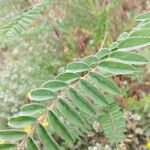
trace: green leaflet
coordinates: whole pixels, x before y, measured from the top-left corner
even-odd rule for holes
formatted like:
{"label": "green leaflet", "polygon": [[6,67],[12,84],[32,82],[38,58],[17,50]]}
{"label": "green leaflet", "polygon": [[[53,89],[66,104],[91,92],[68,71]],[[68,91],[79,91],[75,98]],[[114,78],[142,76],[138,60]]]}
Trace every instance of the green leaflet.
{"label": "green leaflet", "polygon": [[88,65],[91,66],[97,64],[99,60],[96,56],[92,55],[90,56],[88,56],[82,59],[82,63],[83,62]]}
{"label": "green leaflet", "polygon": [[132,74],[136,72],[135,68],[132,66],[127,64],[111,61],[107,61],[109,60],[105,61],[104,61],[99,64],[100,71],[104,72],[105,73],[109,73],[114,75],[125,74]]}
{"label": "green leaflet", "polygon": [[146,12],[137,16],[136,19],[140,21],[145,20],[150,20],[150,11]]}
{"label": "green leaflet", "polygon": [[58,118],[52,111],[49,111],[48,115],[48,119],[49,123],[57,134],[63,139],[69,143],[72,143],[73,144],[75,140],[74,139],[74,138],[71,134],[70,132],[65,126]]}
{"label": "green leaflet", "polygon": [[55,141],[49,133],[48,135],[48,133],[44,127],[40,124],[38,124],[37,129],[38,135],[41,141],[44,146],[45,149],[48,150],[59,150],[60,149],[58,145]]}
{"label": "green leaflet", "polygon": [[62,99],[59,99],[58,110],[59,108],[59,110],[71,123],[82,127],[84,124],[84,122],[82,118],[78,112],[68,103]]}
{"label": "green leaflet", "polygon": [[90,98],[97,104],[98,104],[102,107],[109,105],[108,104],[106,97],[101,93],[100,92],[97,88],[88,81],[86,80],[80,79],[79,84],[80,87],[84,93],[86,95]]}
{"label": "green leaflet", "polygon": [[103,130],[106,137],[109,141],[112,144],[119,143],[123,142],[125,138],[124,134],[125,128],[125,120],[123,118],[123,114],[120,110],[120,109],[116,102],[112,102],[114,103],[111,103],[109,108],[106,111],[102,112],[99,118],[100,124]]}
{"label": "green leaflet", "polygon": [[130,33],[129,36],[130,37],[135,37],[133,36],[138,37],[150,37],[150,28],[144,29],[146,28],[141,28],[143,29],[139,29]]}
{"label": "green leaflet", "polygon": [[88,78],[89,76],[89,80],[90,78],[92,82],[93,81],[96,85],[97,86],[100,88],[101,88],[107,92],[113,94],[118,94],[116,95],[120,94],[119,89],[115,83],[109,79],[105,77],[102,75],[92,72],[90,72]]}
{"label": "green leaflet", "polygon": [[16,145],[14,144],[0,144],[0,150],[16,150]]}
{"label": "green leaflet", "polygon": [[125,39],[130,35],[126,32],[123,32],[125,33],[120,34],[118,38],[117,37],[117,41],[120,41]]}
{"label": "green leaflet", "polygon": [[[145,28],[150,28],[150,26],[146,26],[150,23],[150,20],[143,20],[138,24],[137,25],[134,29],[133,27],[133,31],[138,29]],[[145,27],[144,28],[144,26],[145,26]]]}
{"label": "green leaflet", "polygon": [[100,49],[96,54],[96,56],[100,59],[104,58],[104,57],[109,55],[110,51],[108,48],[102,48],[104,49]]}
{"label": "green leaflet", "polygon": [[42,85],[44,86],[43,87],[50,90],[51,91],[55,91],[53,92],[61,90],[67,87],[68,86],[65,82],[57,80],[50,80],[52,81],[48,81]]}
{"label": "green leaflet", "polygon": [[33,115],[43,112],[45,108],[45,106],[37,103],[29,103],[31,104],[27,104],[21,107],[21,113],[24,115]]}
{"label": "green leaflet", "polygon": [[113,42],[110,46],[110,51],[114,51],[118,49],[118,42]]}
{"label": "green leaflet", "polygon": [[9,141],[7,142],[17,141],[23,139],[25,137],[26,133],[22,131],[10,130],[1,130],[0,133],[0,140]]}
{"label": "green leaflet", "polygon": [[143,29],[150,29],[150,20],[149,22],[141,24],[141,25],[136,28]]}
{"label": "green leaflet", "polygon": [[34,140],[30,137],[28,137],[27,142],[27,150],[39,150],[38,146],[35,144]]}
{"label": "green leaflet", "polygon": [[111,52],[110,57],[112,60],[113,58],[115,62],[126,63],[126,64],[141,65],[146,64],[147,62],[146,58],[141,55],[138,54],[133,52],[118,51],[116,51],[112,53]]}
{"label": "green leaflet", "polygon": [[27,11],[21,15],[12,20],[10,23],[3,27],[0,33],[2,34],[0,34],[0,38],[1,42],[3,40],[7,40],[11,38],[12,41],[13,36],[15,37],[22,34],[26,32],[28,26],[40,13],[44,11],[46,6],[52,1],[50,0],[45,0],[38,4],[34,7],[31,10]]}
{"label": "green leaflet", "polygon": [[90,69],[89,66],[84,63],[80,62],[71,62],[73,63],[69,63],[66,67],[66,70],[67,72],[78,73],[84,72],[89,70]]}
{"label": "green leaflet", "polygon": [[72,88],[70,88],[67,93],[68,93],[68,96],[77,107],[85,113],[86,113],[91,116],[95,115],[96,113],[94,108],[82,94],[76,90]]}
{"label": "green leaflet", "polygon": [[30,125],[34,124],[36,120],[34,117],[26,116],[18,116],[16,117],[11,117],[8,122],[8,124],[10,127],[17,128],[22,128],[27,126]]}
{"label": "green leaflet", "polygon": [[41,88],[31,91],[31,95],[29,97],[31,100],[36,101],[41,101],[50,100],[54,98],[55,98],[55,94],[51,91],[47,89],[43,88]]}
{"label": "green leaflet", "polygon": [[118,47],[120,50],[130,50],[139,49],[150,45],[150,37],[130,37],[128,38],[123,40],[119,42]]}
{"label": "green leaflet", "polygon": [[69,84],[74,81],[78,79],[79,79],[79,75],[74,73],[66,72],[64,73],[63,73],[57,76],[56,79],[57,80],[61,80],[67,83],[68,84]]}

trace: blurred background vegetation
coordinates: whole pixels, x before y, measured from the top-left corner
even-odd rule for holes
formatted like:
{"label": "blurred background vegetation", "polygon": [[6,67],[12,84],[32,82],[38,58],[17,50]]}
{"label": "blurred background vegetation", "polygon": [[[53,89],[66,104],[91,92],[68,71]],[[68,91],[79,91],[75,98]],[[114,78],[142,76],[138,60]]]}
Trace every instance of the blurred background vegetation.
{"label": "blurred background vegetation", "polygon": [[[116,40],[120,33],[124,32],[128,32],[135,23],[135,16],[140,13],[150,9],[150,0],[70,0],[51,0],[50,4],[41,15],[40,15],[29,25],[27,30],[19,36],[12,36],[12,38],[0,44],[0,109],[0,129],[6,127],[6,121],[9,116],[18,111],[20,105],[26,102],[26,94],[32,89],[39,86],[45,81],[52,78],[64,69],[65,64],[73,60],[81,58],[85,56],[96,52],[101,48],[109,46],[112,42]],[[127,118],[128,126],[127,134],[129,137],[129,147],[133,146],[133,149],[142,143],[143,145],[150,139],[150,121],[146,118],[150,116],[150,94],[149,96],[150,82],[149,76],[150,71],[149,66],[143,66],[143,71],[139,76],[125,77],[119,76],[114,79],[118,85],[122,86],[122,93],[126,96],[121,98],[117,98],[119,103],[125,109],[129,108],[125,113]],[[42,0],[0,0],[0,30],[12,20],[38,4]],[[148,48],[140,52],[150,60],[150,52]],[[102,145],[96,144],[95,147],[99,147]],[[99,141],[94,141],[94,143],[98,142]],[[106,144],[104,140],[103,144]]]}

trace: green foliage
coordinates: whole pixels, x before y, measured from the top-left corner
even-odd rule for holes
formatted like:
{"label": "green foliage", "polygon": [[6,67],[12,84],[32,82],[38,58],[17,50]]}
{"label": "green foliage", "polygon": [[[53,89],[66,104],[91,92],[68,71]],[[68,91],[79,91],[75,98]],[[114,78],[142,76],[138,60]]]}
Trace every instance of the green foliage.
{"label": "green foliage", "polygon": [[122,50],[130,50],[142,48],[148,46],[149,46],[150,42],[150,38],[148,37],[132,36],[134,37],[130,36],[128,38],[124,40],[119,43],[118,48]]}
{"label": "green foliage", "polygon": [[138,18],[135,18],[139,21],[142,21],[145,20],[143,21],[148,20],[149,22],[150,18],[150,11],[149,11],[147,12],[146,12],[136,17]]}
{"label": "green foliage", "polygon": [[[109,28],[113,28],[114,24],[110,23],[114,20],[112,17],[115,12],[111,13],[114,9],[118,10],[119,2],[121,0],[113,0],[109,3],[103,6],[99,3],[100,0],[89,1],[85,0],[67,0],[63,1],[57,0],[51,0],[47,8],[40,13],[37,12],[37,16],[33,15],[30,23],[25,24],[25,31],[23,27],[20,34],[16,33],[15,36],[8,35],[10,38],[5,41],[2,40],[6,38],[6,34],[0,36],[1,40],[0,48],[0,80],[1,84],[0,89],[1,96],[0,97],[2,112],[0,115],[0,119],[2,123],[0,123],[0,128],[3,128],[7,126],[7,118],[18,111],[18,109],[23,102],[22,100],[30,89],[34,89],[39,86],[44,82],[51,79],[56,75],[57,75],[64,70],[64,66],[74,58],[82,57],[86,54],[93,53],[99,49],[101,41],[102,47],[109,44],[112,40],[112,36],[115,37],[121,31],[117,29],[120,25],[115,27],[116,33]],[[29,2],[34,0],[0,0],[0,32],[14,20],[30,11],[30,12],[42,3],[33,4]],[[78,47],[83,44],[85,43],[85,47],[83,50]],[[107,38],[102,42],[105,35],[107,31]],[[18,21],[12,26],[12,30],[16,24],[18,26]],[[40,1],[43,3],[45,1],[36,0],[36,2]],[[120,16],[118,12],[115,16]],[[20,25],[16,30],[20,30]]]}
{"label": "green foliage", "polygon": [[75,90],[76,89],[70,88],[68,91],[68,96],[71,101],[72,99],[72,101],[79,109],[85,113],[89,114],[87,115],[92,115],[92,116],[96,114],[94,107],[88,102],[80,92]]}
{"label": "green foliage", "polygon": [[78,73],[82,72],[87,71],[90,69],[89,66],[84,63],[80,62],[72,62],[68,64],[66,68],[66,71],[69,72]]}
{"label": "green foliage", "polygon": [[100,125],[101,125],[105,135],[112,144],[115,143],[117,142],[115,141],[124,141],[124,135],[120,133],[123,132],[124,132],[125,127],[125,123],[123,117],[122,119],[123,114],[120,110],[119,106],[115,103],[117,102],[112,102],[110,105],[109,109],[105,110],[107,111],[102,112],[102,113],[99,118]]}
{"label": "green foliage", "polygon": [[105,73],[109,73],[114,75],[123,74],[131,74],[135,73],[136,70],[135,70],[133,66],[123,63],[115,62],[114,60],[110,61],[112,60],[106,60],[102,62],[100,62],[100,70]]}
{"label": "green foliage", "polygon": [[55,141],[54,142],[53,136],[52,138],[43,126],[39,124],[37,127],[38,137],[39,135],[40,140],[41,140],[43,145],[46,150],[48,150],[50,148],[53,150],[58,150],[59,148],[59,147]]}
{"label": "green foliage", "polygon": [[8,142],[12,142],[13,141],[14,142],[15,140],[15,142],[20,140],[24,138],[26,134],[26,133],[22,131],[12,130],[2,130],[0,133],[0,139],[3,140],[4,140]]}
{"label": "green foliage", "polygon": [[59,119],[52,111],[49,111],[48,116],[48,120],[51,126],[60,137],[69,143],[74,143],[74,138],[71,134],[70,132],[65,126]]}
{"label": "green foliage", "polygon": [[[29,2],[28,1],[20,0],[19,1],[15,0],[1,0],[0,3],[0,20],[3,21],[4,21],[4,22],[1,22],[0,25],[1,26],[3,24],[8,22],[9,20],[10,22],[11,17],[13,17],[19,13],[19,12],[23,12],[23,11],[28,9],[29,5]],[[22,8],[22,3],[24,6],[24,8]],[[8,14],[9,11],[9,16]]]}
{"label": "green foliage", "polygon": [[115,94],[118,95],[120,93],[118,88],[116,84],[114,82],[107,78],[102,75],[92,72],[90,72],[89,75],[89,79],[94,82],[96,86],[111,94]]}
{"label": "green foliage", "polygon": [[55,96],[55,94],[51,91],[45,88],[42,88],[38,89],[31,91],[31,94],[29,96],[32,101],[43,101],[53,99]]}
{"label": "green foliage", "polygon": [[16,148],[15,144],[1,144],[0,147],[1,150],[15,150]]}
{"label": "green foliage", "polygon": [[80,76],[77,74],[69,72],[64,72],[66,73],[63,73],[57,76],[56,79],[57,80],[63,81],[69,84],[70,83],[78,79],[79,79]]}
{"label": "green foliage", "polygon": [[99,105],[103,107],[108,106],[108,103],[106,98],[94,85],[93,86],[91,82],[90,84],[90,82],[86,80],[80,79],[79,84],[79,86],[81,89],[85,94],[86,95],[91,99],[95,102],[94,103]]}
{"label": "green foliage", "polygon": [[[107,49],[103,49],[103,52],[98,52],[94,57],[93,55],[83,59],[83,60],[70,63],[66,67],[66,72],[62,74],[57,76],[56,79],[47,82],[37,89],[31,91],[29,95],[28,95],[31,100],[31,104],[22,107],[22,112],[15,116],[10,118],[8,125],[13,128],[17,128],[21,130],[29,126],[32,126],[32,130],[27,133],[23,140],[27,141],[33,149],[38,149],[35,142],[29,138],[32,136],[34,139],[34,133],[38,134],[39,139],[43,145],[45,150],[50,148],[56,150],[60,149],[56,139],[51,135],[55,134],[57,135],[66,142],[74,144],[75,139],[79,137],[84,135],[87,131],[91,130],[92,126],[93,120],[99,121],[105,136],[112,145],[120,143],[124,141],[125,137],[124,133],[125,129],[125,121],[123,118],[123,114],[120,110],[120,108],[115,100],[112,100],[113,95],[108,94],[120,94],[117,85],[110,79],[112,75],[128,74],[132,74],[136,72],[134,65],[139,65],[144,64],[148,61],[145,58],[134,52],[129,52],[126,50],[144,47],[142,45],[149,46],[150,44],[144,37],[142,42],[137,43],[135,34],[131,41],[134,43],[130,43],[131,36],[127,37],[120,40],[111,45],[111,47]],[[24,112],[28,110],[30,107],[32,111],[25,115]],[[8,130],[0,132],[8,135]],[[45,120],[48,120],[48,123],[44,124]],[[3,140],[3,136],[0,136],[0,140]],[[7,147],[8,146],[15,146],[8,143]],[[18,143],[16,143],[16,147],[19,147]],[[7,139],[3,141],[7,143]],[[131,32],[135,31],[136,27]],[[50,126],[48,131],[47,126]],[[104,77],[105,74],[108,77]],[[5,144],[0,146],[6,146]],[[118,56],[121,54],[121,57]],[[40,105],[42,102],[42,106]],[[105,82],[104,84],[103,79]]]}
{"label": "green foliage", "polygon": [[[25,40],[27,36],[28,37],[32,36],[36,37],[44,33],[48,32],[55,33],[49,36],[54,38],[51,39],[51,44],[58,48],[62,48],[62,44],[70,50],[74,50],[75,52],[77,48],[81,49],[77,45],[81,43],[76,43],[76,36],[80,38],[82,37],[87,38],[87,43],[94,51],[102,42],[102,46],[105,45],[105,41],[109,34],[109,40],[112,41],[111,35],[108,31],[110,30],[109,24],[111,20],[111,16],[110,14],[113,9],[120,3],[120,0],[114,0],[106,4],[102,5],[103,2],[99,2],[99,0],[89,1],[83,0],[77,1],[67,0],[63,1],[55,0],[56,1],[50,0],[42,0],[38,5],[32,7],[26,0],[22,0],[19,4],[16,0],[9,0],[0,3],[7,8],[7,14],[10,8],[11,12],[12,10],[11,5],[13,2],[13,6],[17,11],[18,9],[17,13],[13,12],[14,19],[10,21],[3,19],[7,23],[2,24],[0,32],[0,38],[3,43],[5,39],[6,45],[8,42],[12,42],[17,39],[21,39]],[[49,6],[47,10],[45,12],[45,6]],[[50,12],[54,13],[54,16],[49,15]],[[59,45],[56,45],[56,41],[60,41]],[[6,4],[4,3],[8,3],[9,7],[8,8]],[[23,4],[23,9],[21,5],[21,4]],[[17,4],[19,8],[17,9]]]}
{"label": "green foliage", "polygon": [[[24,104],[23,100],[26,94],[30,89],[34,89],[40,85],[44,82],[51,79],[55,75],[61,70],[63,70],[63,64],[65,64],[66,63],[62,56],[58,56],[55,52],[48,50],[42,45],[41,44],[35,45],[35,43],[31,42],[31,44],[27,45],[23,42],[21,46],[14,46],[6,52],[2,52],[2,55],[0,59],[3,61],[3,55],[4,57],[4,61],[5,63],[0,64],[0,79],[1,83],[0,90],[1,95],[0,97],[1,105],[0,103],[1,110],[0,119],[2,123],[0,123],[0,128],[2,128],[6,127],[7,123],[7,118],[18,111],[18,109],[23,102]],[[62,65],[60,69],[60,64]]]}
{"label": "green foliage", "polygon": [[50,91],[54,91],[55,92],[63,89],[68,86],[67,85],[65,82],[57,80],[53,81],[49,81],[43,84],[43,87],[50,90]]}
{"label": "green foliage", "polygon": [[39,149],[31,137],[28,137],[27,142],[27,150],[39,150]]}
{"label": "green foliage", "polygon": [[11,38],[15,38],[15,37],[24,33],[25,33],[26,29],[27,27],[28,29],[28,25],[32,23],[31,22],[35,19],[36,16],[37,18],[37,15],[41,14],[42,11],[44,11],[44,9],[48,4],[51,1],[49,0],[43,0],[42,2],[29,11],[28,11],[24,13],[20,16],[19,16],[13,20],[7,25],[2,28],[0,32],[0,39],[3,41],[7,40]]}
{"label": "green foliage", "polygon": [[45,110],[45,106],[41,104],[35,103],[30,103],[32,104],[27,104],[21,107],[21,113],[25,115],[34,115],[39,113]]}
{"label": "green foliage", "polygon": [[59,99],[60,102],[59,103],[58,108],[63,115],[73,124],[77,126],[81,126],[80,127],[84,124],[83,118],[82,117],[72,105],[62,99]]}
{"label": "green foliage", "polygon": [[125,53],[127,52],[121,51],[117,51],[110,54],[111,61],[112,60],[113,60],[123,63],[135,65],[142,65],[147,63],[147,60],[145,59],[146,58],[138,54],[131,52]]}
{"label": "green foliage", "polygon": [[129,106],[129,110],[132,111],[138,112],[141,113],[149,113],[150,111],[150,100],[149,102],[150,95],[148,95],[144,96],[144,97],[139,100],[141,101],[138,101],[133,98],[129,98],[128,97],[127,102]]}
{"label": "green foliage", "polygon": [[9,120],[8,125],[13,128],[22,128],[28,126],[26,125],[30,125],[34,124],[35,120],[35,118],[30,116],[20,115],[22,116],[17,116],[9,118]]}

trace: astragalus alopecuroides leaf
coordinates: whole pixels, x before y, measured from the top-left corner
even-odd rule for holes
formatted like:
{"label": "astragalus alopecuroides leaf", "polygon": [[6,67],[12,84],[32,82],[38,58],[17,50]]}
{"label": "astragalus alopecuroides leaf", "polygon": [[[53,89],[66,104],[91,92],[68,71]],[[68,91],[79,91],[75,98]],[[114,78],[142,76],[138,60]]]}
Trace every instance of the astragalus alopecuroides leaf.
{"label": "astragalus alopecuroides leaf", "polygon": [[[134,52],[128,51],[131,50],[140,49],[146,46],[150,46],[149,26],[150,11],[136,17],[140,22],[130,33],[126,33],[118,38],[117,42],[112,43],[110,47],[101,49],[94,55],[83,58],[82,60],[70,63],[66,67],[66,71],[57,76],[54,80],[47,81],[40,87],[32,91],[28,94],[28,98],[31,100],[30,104],[27,104],[20,108],[22,112],[10,118],[8,124],[12,128],[17,130],[11,130],[0,131],[0,140],[3,140],[7,143],[0,144],[0,149],[16,149],[18,143],[10,144],[11,141],[23,141],[25,147],[29,150],[37,150],[42,148],[40,146],[39,149],[35,140],[38,140],[43,149],[58,150],[62,147],[58,145],[54,135],[56,134],[62,141],[65,141],[73,146],[75,142],[76,138],[82,137],[85,134],[92,129],[93,121],[99,121],[101,128],[109,143],[116,144],[123,142],[125,138],[124,132],[125,128],[125,121],[122,116],[124,116],[115,100],[111,101],[111,98],[115,95],[119,95],[120,91],[118,87],[112,79],[112,76],[117,75],[128,75],[138,73],[135,69],[134,66],[146,64],[147,60],[142,56]],[[23,129],[27,126],[31,126],[32,130],[29,132],[24,132]],[[34,135],[38,135],[34,141]]]}

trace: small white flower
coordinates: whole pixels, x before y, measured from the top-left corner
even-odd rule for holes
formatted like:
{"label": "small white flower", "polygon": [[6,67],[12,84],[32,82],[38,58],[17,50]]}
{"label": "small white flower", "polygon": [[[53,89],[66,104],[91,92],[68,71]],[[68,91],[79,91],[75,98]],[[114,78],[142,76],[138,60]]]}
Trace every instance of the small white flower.
{"label": "small white flower", "polygon": [[93,127],[96,132],[99,132],[99,123],[95,121],[94,120]]}
{"label": "small white flower", "polygon": [[133,114],[132,117],[134,120],[139,121],[141,118],[142,117],[138,114]]}
{"label": "small white flower", "polygon": [[112,150],[110,146],[107,144],[106,143],[104,150]]}
{"label": "small white flower", "polygon": [[88,134],[88,137],[93,137],[95,135],[94,132],[88,132],[87,136]]}
{"label": "small white flower", "polygon": [[136,128],[135,133],[141,135],[143,134],[143,130],[140,128]]}

